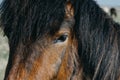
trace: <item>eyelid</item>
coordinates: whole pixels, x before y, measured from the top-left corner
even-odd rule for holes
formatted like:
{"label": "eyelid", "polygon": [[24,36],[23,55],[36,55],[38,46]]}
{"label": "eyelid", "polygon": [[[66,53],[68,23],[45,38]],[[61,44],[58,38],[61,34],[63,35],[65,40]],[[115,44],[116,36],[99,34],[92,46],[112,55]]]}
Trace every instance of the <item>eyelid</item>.
{"label": "eyelid", "polygon": [[70,28],[66,29],[66,27],[64,30],[64,28],[60,30],[59,33],[60,34],[70,34],[70,30],[67,30]]}
{"label": "eyelid", "polygon": [[68,35],[70,33],[66,32],[61,35]]}
{"label": "eyelid", "polygon": [[62,32],[60,33],[56,36],[56,39],[63,35],[69,35],[69,33],[67,32],[62,33],[64,32]]}

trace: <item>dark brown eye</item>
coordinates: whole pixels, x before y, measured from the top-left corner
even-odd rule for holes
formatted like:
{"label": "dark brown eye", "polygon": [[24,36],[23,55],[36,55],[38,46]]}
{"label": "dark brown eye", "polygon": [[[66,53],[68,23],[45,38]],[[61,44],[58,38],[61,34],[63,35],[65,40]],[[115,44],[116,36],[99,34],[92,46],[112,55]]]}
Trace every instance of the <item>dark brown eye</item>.
{"label": "dark brown eye", "polygon": [[63,35],[62,35],[56,39],[55,38],[54,43],[60,43],[66,41],[66,39],[69,37],[67,36],[69,35],[65,34]]}

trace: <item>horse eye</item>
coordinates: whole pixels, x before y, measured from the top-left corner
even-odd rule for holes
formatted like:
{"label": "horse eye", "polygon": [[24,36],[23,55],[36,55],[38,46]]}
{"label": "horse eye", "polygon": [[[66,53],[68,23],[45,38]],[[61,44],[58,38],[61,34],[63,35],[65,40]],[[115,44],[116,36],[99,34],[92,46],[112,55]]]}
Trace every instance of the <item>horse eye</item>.
{"label": "horse eye", "polygon": [[54,43],[58,43],[66,41],[66,40],[68,36],[69,35],[66,34],[62,35],[56,39],[55,38]]}

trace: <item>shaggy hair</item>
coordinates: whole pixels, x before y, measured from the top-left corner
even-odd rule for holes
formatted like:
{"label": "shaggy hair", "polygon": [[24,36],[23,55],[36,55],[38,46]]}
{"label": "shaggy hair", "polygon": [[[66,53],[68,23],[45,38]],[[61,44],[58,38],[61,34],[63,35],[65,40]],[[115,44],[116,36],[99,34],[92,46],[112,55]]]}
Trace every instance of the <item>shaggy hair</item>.
{"label": "shaggy hair", "polygon": [[[120,31],[119,33],[120,28],[119,24],[114,22],[98,5],[95,1],[91,0],[70,0],[73,6],[74,10],[75,25],[72,27],[76,38],[78,42],[78,53],[80,62],[82,62],[83,70],[83,74],[86,80],[117,80],[119,77],[120,73],[119,68],[120,70],[120,51],[119,53],[120,47]],[[34,42],[46,33],[50,33],[51,35],[58,31],[63,20],[64,20],[65,10],[65,5],[67,1],[68,0],[4,0],[1,6],[1,21],[2,27],[6,36],[8,37],[9,41],[10,49],[10,53],[12,53],[16,50],[16,46],[20,43],[23,42],[21,43],[27,44],[30,40],[30,42]],[[9,55],[12,56],[12,54]]]}

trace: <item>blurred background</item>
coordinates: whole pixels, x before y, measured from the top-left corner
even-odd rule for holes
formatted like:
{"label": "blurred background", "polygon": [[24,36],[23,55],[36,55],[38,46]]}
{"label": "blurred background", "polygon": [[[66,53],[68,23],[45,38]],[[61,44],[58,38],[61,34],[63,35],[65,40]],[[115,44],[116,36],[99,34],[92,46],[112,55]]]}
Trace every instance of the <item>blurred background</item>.
{"label": "blurred background", "polygon": [[[103,10],[111,16],[115,21],[120,23],[120,0],[94,0],[101,6],[99,7],[103,8]],[[8,43],[6,42],[8,42],[6,37],[2,35],[4,34],[3,33],[1,29],[0,30],[0,80],[3,80],[5,70],[8,58],[8,51],[9,53]],[[2,1],[3,0],[0,0],[0,4]]]}
{"label": "blurred background", "polygon": [[103,10],[111,16],[115,21],[120,23],[120,0],[94,0],[101,6],[99,7],[103,8]]}

